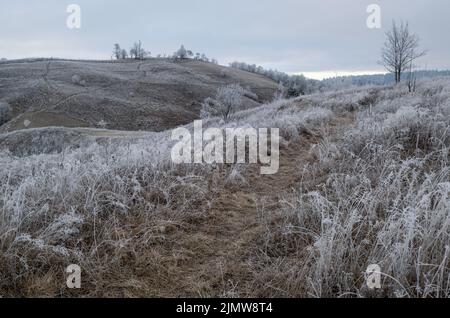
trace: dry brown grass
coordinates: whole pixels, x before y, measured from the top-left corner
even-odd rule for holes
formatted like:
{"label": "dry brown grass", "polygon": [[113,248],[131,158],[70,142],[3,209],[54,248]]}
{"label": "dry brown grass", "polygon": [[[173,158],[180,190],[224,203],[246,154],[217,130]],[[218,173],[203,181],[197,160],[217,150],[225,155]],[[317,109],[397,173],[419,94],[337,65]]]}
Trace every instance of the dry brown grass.
{"label": "dry brown grass", "polygon": [[[0,157],[12,172],[11,178],[3,171],[0,222],[0,294],[5,296],[92,297],[328,297],[368,296],[439,297],[448,295],[448,205],[448,126],[447,103],[438,101],[429,106],[429,112],[408,112],[408,119],[404,120],[400,106],[395,109],[396,103],[411,99],[398,88],[393,90],[334,93],[327,98],[316,95],[293,101],[285,101],[237,114],[234,121],[251,125],[272,123],[282,129],[280,170],[276,175],[262,176],[258,166],[239,165],[191,166],[154,165],[140,158],[141,146],[132,147],[134,156],[126,157],[128,152],[116,154],[106,147],[95,148],[100,154],[80,150],[69,158],[56,156],[16,159],[35,168],[18,167],[8,158]],[[374,293],[365,288],[364,271],[368,264],[381,262],[385,272],[403,285],[387,280],[382,291]],[[71,263],[79,264],[83,270],[82,290],[68,290],[65,286],[64,268]],[[154,145],[146,145],[151,151],[166,147],[155,134]],[[68,227],[76,232],[60,231],[61,216]],[[368,109],[368,103],[377,103],[378,108]],[[428,95],[423,103],[438,99]],[[335,113],[327,111],[321,104],[333,109]]]}
{"label": "dry brown grass", "polygon": [[[150,59],[143,61],[128,61],[124,63],[110,62],[92,62],[53,60],[19,61],[0,63],[0,102],[8,102],[13,109],[8,123],[1,123],[0,132],[8,132],[20,129],[46,127],[53,126],[102,128],[101,122],[109,129],[134,131],[132,130],[160,131],[187,124],[200,117],[201,104],[205,98],[212,96],[219,87],[225,84],[239,83],[244,87],[248,87],[259,96],[258,100],[244,98],[242,108],[253,108],[271,100],[277,89],[277,83],[262,76],[209,63],[191,60],[175,62],[169,59]],[[86,84],[82,86],[72,82],[72,76],[79,76]],[[225,78],[220,74],[226,69],[228,74]],[[29,125],[24,127],[24,120],[29,120]]]}

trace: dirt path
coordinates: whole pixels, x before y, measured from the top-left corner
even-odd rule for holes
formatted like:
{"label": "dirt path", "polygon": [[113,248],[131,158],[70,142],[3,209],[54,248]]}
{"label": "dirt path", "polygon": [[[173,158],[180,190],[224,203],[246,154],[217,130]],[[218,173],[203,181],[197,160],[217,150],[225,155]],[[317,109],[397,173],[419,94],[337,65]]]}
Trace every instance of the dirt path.
{"label": "dirt path", "polygon": [[[267,176],[260,175],[259,167],[252,166],[242,173],[246,181],[246,184],[236,185],[224,184],[222,188],[218,188],[207,217],[199,223],[177,233],[174,238],[176,242],[172,253],[179,256],[177,261],[167,268],[167,284],[159,288],[157,294],[161,296],[178,297],[210,297],[217,296],[222,297],[251,296],[253,291],[252,284],[255,275],[252,261],[261,246],[261,238],[264,231],[264,222],[261,222],[261,213],[263,205],[265,214],[277,208],[280,195],[289,191],[302,180],[302,172],[305,167],[314,160],[310,152],[311,146],[321,141],[320,137],[303,135],[299,140],[291,142],[288,146],[282,146],[280,150],[280,168],[278,174]],[[352,122],[352,118],[337,118],[329,126],[328,133],[336,136],[341,129],[345,129]],[[227,179],[225,173],[220,179]]]}

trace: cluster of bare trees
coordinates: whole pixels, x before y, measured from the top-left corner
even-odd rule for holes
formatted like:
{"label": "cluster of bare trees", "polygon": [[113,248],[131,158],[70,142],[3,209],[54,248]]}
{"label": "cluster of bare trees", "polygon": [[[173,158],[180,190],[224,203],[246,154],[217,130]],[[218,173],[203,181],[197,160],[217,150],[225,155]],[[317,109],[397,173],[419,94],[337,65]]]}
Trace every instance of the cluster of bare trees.
{"label": "cluster of bare trees", "polygon": [[415,34],[410,32],[408,23],[403,22],[399,25],[394,21],[391,29],[386,34],[387,39],[382,50],[382,58],[380,62],[386,69],[389,72],[394,74],[396,83],[400,83],[404,73],[409,71],[408,85],[411,91],[415,89],[415,77],[414,70],[415,66],[414,63],[418,58],[423,57],[427,52],[419,50],[419,37]]}
{"label": "cluster of bare trees", "polygon": [[294,97],[302,95],[311,92],[312,85],[312,81],[308,80],[302,75],[289,75],[283,72],[278,71],[273,69],[268,70],[260,66],[253,64],[248,64],[244,62],[235,62],[230,63],[230,67],[265,76],[279,83],[284,87],[283,92],[283,97]]}
{"label": "cluster of bare trees", "polygon": [[143,46],[141,41],[136,41],[130,49],[128,53],[128,50],[122,49],[120,45],[116,43],[114,46],[113,53],[113,57],[116,59],[125,59],[129,58],[129,57],[133,59],[142,60],[147,57],[151,55],[151,53],[145,50]]}
{"label": "cluster of bare trees", "polygon": [[[114,44],[113,52],[112,57],[118,60],[123,59],[131,58],[132,59],[142,60],[147,57],[151,56],[151,53],[144,49],[141,41],[136,41],[130,49],[129,52],[121,47],[118,43]],[[193,53],[193,51],[187,49],[182,45],[172,56],[163,55],[167,58],[172,58],[175,60],[191,59],[208,62],[215,64],[219,62],[215,59],[210,59],[203,53]],[[163,56],[159,55],[156,57],[160,58]]]}
{"label": "cluster of bare trees", "polygon": [[190,50],[185,49],[184,45],[180,45],[182,46],[173,54],[173,58],[176,60],[180,60],[190,58],[194,55],[192,51]]}
{"label": "cluster of bare trees", "polygon": [[181,45],[180,49],[176,51],[173,55],[174,60],[191,59],[212,63],[214,64],[218,64],[218,62],[215,58],[210,59],[203,53],[195,53],[194,55],[193,51],[189,50],[184,47],[184,45]]}

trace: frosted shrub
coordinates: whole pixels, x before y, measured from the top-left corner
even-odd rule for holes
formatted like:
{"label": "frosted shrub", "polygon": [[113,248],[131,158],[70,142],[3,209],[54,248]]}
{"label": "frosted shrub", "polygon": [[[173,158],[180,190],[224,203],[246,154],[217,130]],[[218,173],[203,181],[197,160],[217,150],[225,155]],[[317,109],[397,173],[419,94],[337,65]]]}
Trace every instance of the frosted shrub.
{"label": "frosted shrub", "polygon": [[80,229],[83,224],[84,219],[82,215],[78,215],[72,211],[71,213],[63,214],[57,217],[44,231],[41,236],[46,238],[49,243],[62,242],[68,241],[68,240],[76,235],[80,234]]}
{"label": "frosted shrub", "polygon": [[76,74],[72,76],[71,80],[74,85],[75,85],[84,86],[82,87],[86,86],[86,81],[82,79],[80,75]]}
{"label": "frosted shrub", "polygon": [[251,91],[251,90],[248,86],[244,91],[244,96],[255,101],[258,101],[259,98],[257,94]]}
{"label": "frosted shrub", "polygon": [[203,102],[201,112],[201,118],[216,117],[221,117],[224,121],[228,121],[231,115],[236,112],[239,107],[242,103],[242,99],[245,93],[244,89],[238,84],[233,84],[221,87],[217,91],[216,95],[213,100],[213,98],[208,98]]}

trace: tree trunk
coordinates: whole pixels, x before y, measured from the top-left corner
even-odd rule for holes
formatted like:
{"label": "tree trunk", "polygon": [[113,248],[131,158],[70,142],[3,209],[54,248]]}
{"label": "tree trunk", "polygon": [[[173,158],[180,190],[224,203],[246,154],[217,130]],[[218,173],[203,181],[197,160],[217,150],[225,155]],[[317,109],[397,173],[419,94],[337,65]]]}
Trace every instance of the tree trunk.
{"label": "tree trunk", "polygon": [[400,83],[401,79],[401,71],[397,69],[395,72],[395,82],[396,84]]}

